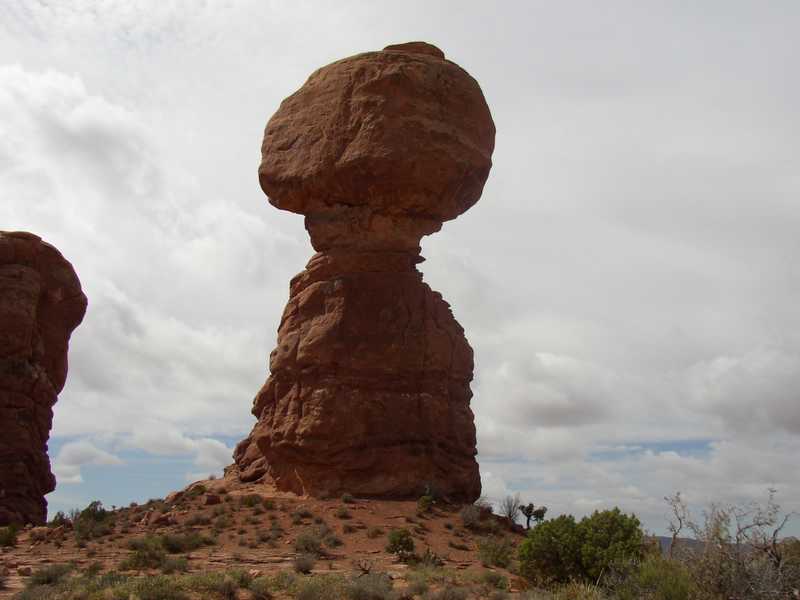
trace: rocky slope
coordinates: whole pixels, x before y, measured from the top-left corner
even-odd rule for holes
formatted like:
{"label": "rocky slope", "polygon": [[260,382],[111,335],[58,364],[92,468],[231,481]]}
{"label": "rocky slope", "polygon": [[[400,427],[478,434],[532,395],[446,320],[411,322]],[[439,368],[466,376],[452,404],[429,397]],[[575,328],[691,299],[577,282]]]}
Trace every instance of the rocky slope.
{"label": "rocky slope", "polygon": [[[281,492],[266,483],[242,483],[232,474],[224,479],[200,481],[164,498],[112,510],[93,504],[72,520],[58,518],[47,527],[27,527],[17,535],[16,545],[0,549],[0,577],[6,575],[6,588],[0,591],[0,598],[13,596],[27,586],[39,585],[37,598],[74,598],[81,587],[96,590],[102,581],[115,591],[97,592],[101,598],[129,597],[120,590],[137,589],[133,597],[196,598],[343,598],[351,595],[309,594],[307,590],[316,586],[327,587],[361,579],[367,572],[390,580],[397,594],[364,598],[419,598],[427,591],[453,586],[470,591],[464,598],[488,598],[493,589],[521,590],[527,584],[508,570],[522,536],[519,528],[509,528],[508,521],[477,510],[465,521],[461,506],[435,500],[431,503],[355,498],[349,495],[323,500]],[[508,561],[504,566],[481,562],[479,547],[488,542],[505,548]],[[414,549],[404,557],[388,549],[391,533],[406,529]],[[58,575],[78,578],[62,595],[57,586],[41,585]],[[171,592],[162,596],[136,588],[161,579]],[[269,587],[271,596],[253,594],[258,587]],[[242,587],[238,592],[226,591],[227,587]]]}

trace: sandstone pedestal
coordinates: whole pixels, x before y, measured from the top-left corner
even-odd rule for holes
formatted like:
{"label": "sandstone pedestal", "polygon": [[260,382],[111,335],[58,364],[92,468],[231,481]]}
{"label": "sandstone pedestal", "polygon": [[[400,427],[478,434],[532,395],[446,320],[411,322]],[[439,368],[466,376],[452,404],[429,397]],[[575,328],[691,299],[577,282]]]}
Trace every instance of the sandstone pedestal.
{"label": "sandstone pedestal", "polygon": [[474,420],[470,407],[473,353],[448,304],[424,283],[416,265],[421,261],[419,241],[472,206],[480,196],[491,165],[495,128],[478,83],[434,47],[417,41],[344,59],[314,72],[301,89],[285,100],[266,128],[259,177],[262,188],[276,207],[305,215],[307,229],[317,254],[291,283],[290,297],[278,330],[278,346],[270,357],[270,377],[254,400],[253,413],[259,420],[249,437],[238,445],[235,456],[240,479],[271,478],[279,489],[314,495],[349,493],[366,496],[399,497],[419,496],[427,487],[455,499],[474,500],[480,493]]}

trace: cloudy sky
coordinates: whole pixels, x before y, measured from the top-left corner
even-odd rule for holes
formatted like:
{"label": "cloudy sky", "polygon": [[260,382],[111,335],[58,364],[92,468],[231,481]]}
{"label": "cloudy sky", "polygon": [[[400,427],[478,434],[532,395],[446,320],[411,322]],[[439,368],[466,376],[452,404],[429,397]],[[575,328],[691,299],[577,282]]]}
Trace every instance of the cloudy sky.
{"label": "cloudy sky", "polygon": [[229,464],[232,447],[252,427],[251,400],[262,383],[290,280],[313,254],[300,217],[269,207],[256,182],[261,136],[266,120],[314,69],[344,56],[418,38],[434,43],[480,81],[498,127],[494,165],[481,202],[423,243],[425,279],[450,301],[476,352],[475,409],[484,492],[494,499],[512,491],[557,513],[582,514],[615,504],[638,514],[651,531],[664,531],[665,496],[679,490],[695,505],[763,499],[772,485],[785,508],[800,509],[800,152],[799,5],[795,2],[524,2],[195,0],[1,0],[0,5],[0,229],[33,231],[58,247],[74,265],[90,300],[89,310],[70,347],[70,378],[57,406],[50,451],[60,486],[48,497],[53,511],[100,499],[110,506],[162,495]]}

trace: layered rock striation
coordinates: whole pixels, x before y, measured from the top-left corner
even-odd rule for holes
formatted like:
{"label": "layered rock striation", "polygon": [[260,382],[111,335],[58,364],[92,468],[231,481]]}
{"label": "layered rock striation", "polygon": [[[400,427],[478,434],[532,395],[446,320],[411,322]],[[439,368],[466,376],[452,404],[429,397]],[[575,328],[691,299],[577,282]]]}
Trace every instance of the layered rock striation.
{"label": "layered rock striation", "polygon": [[41,523],[45,522],[47,505],[44,495],[55,489],[55,478],[51,472],[47,446],[53,415],[52,408],[66,380],[68,343],[71,333],[83,318],[88,303],[72,266],[56,249],[33,234],[20,232],[0,232],[0,429],[0,525],[12,523]]}
{"label": "layered rock striation", "polygon": [[316,254],[290,284],[290,297],[278,329],[278,345],[270,357],[270,376],[254,400],[253,414],[259,419],[249,437],[237,446],[235,458],[240,478],[248,481],[267,476],[280,489],[311,495],[350,493],[366,496],[415,497],[429,488],[455,499],[474,500],[480,493],[474,418],[470,408],[473,353],[447,302],[422,281],[420,240],[471,207],[479,198],[490,169],[496,129],[478,83],[434,46],[417,41],[343,59],[316,71],[300,89],[285,100],[266,126],[259,175],[261,187],[275,207],[302,214]]}

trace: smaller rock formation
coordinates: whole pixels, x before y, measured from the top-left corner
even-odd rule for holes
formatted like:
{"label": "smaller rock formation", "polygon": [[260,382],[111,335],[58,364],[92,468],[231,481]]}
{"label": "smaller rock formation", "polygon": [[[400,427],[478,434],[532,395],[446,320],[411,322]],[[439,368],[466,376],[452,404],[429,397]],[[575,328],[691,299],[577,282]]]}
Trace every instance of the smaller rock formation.
{"label": "smaller rock formation", "polygon": [[47,505],[44,495],[55,489],[55,478],[50,469],[47,446],[53,415],[52,408],[66,380],[68,342],[72,331],[80,324],[86,311],[87,301],[77,276],[71,265],[56,249],[31,233],[0,231],[0,525],[12,523],[44,523]]}

